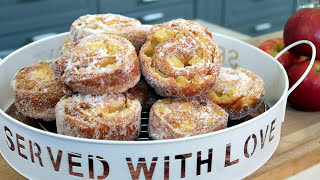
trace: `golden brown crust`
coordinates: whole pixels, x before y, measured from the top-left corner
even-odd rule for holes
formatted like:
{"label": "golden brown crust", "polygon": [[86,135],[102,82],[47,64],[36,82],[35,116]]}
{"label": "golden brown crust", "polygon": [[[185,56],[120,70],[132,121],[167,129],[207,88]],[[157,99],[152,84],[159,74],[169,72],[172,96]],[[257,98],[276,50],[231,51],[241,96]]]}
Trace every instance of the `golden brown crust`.
{"label": "golden brown crust", "polygon": [[225,109],[229,114],[229,119],[239,119],[250,114],[253,111],[263,102],[264,92],[264,83],[261,78],[250,71],[242,68],[234,69],[222,67],[220,71],[220,75],[218,77],[215,85],[205,94],[201,98],[208,100],[210,100]]}
{"label": "golden brown crust", "polygon": [[138,52],[145,41],[146,35],[147,35],[147,31],[143,29],[141,24],[138,20],[120,15],[114,14],[97,14],[95,15],[88,15],[82,16],[73,22],[70,30],[71,36],[71,41],[76,42],[82,38],[89,35],[96,34],[104,34],[117,35],[127,39],[132,43]]}
{"label": "golden brown crust", "polygon": [[142,72],[146,80],[156,91],[159,95],[167,97],[179,97],[186,98],[194,96],[199,96],[212,87],[217,76],[221,65],[221,56],[220,51],[212,38],[203,27],[193,22],[180,19],[178,19],[159,25],[154,25],[151,30],[147,38],[146,42],[141,49],[139,53]]}
{"label": "golden brown crust", "polygon": [[64,85],[66,89],[87,94],[99,94],[123,92],[134,86],[139,81],[140,77],[139,62],[135,49],[129,41],[122,37],[111,35],[100,34],[98,35],[92,35],[84,38],[66,48],[62,56],[52,61],[50,65],[53,71],[57,81]]}
{"label": "golden brown crust", "polygon": [[14,77],[12,83],[13,90],[14,94],[15,104],[19,112],[29,117],[37,119],[42,119],[46,121],[50,121],[55,119],[54,108],[56,104],[64,94],[60,88],[58,87],[56,83],[48,62],[40,62],[31,66],[21,69]]}
{"label": "golden brown crust", "polygon": [[140,103],[127,93],[123,94],[118,92],[117,94],[89,95],[78,94],[71,97],[64,97],[58,102],[55,110],[56,114],[57,131],[60,134],[77,137],[96,139],[119,140],[135,140],[139,133],[140,129],[140,121],[141,107]]}
{"label": "golden brown crust", "polygon": [[164,100],[159,100],[151,107],[149,119],[149,134],[152,139],[171,139],[197,135],[211,132],[226,128],[227,127],[228,115],[222,108],[215,104],[211,102],[201,102],[194,100],[187,100],[179,99],[181,100],[162,99]]}
{"label": "golden brown crust", "polygon": [[190,31],[199,31],[203,32],[209,36],[212,37],[212,33],[208,31],[208,28],[206,27],[204,27],[197,23],[193,21],[183,19],[179,18],[180,19],[175,19],[164,23],[162,24],[155,24],[152,28],[150,34],[154,33],[154,31],[159,30],[157,29],[165,27],[170,28],[174,28],[176,27],[189,30]]}

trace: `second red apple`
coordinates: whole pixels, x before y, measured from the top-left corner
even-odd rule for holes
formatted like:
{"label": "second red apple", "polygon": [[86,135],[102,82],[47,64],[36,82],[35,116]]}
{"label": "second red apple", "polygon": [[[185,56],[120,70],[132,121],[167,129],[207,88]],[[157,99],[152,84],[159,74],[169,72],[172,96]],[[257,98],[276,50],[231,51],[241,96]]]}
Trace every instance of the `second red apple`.
{"label": "second red apple", "polygon": [[[293,107],[301,110],[310,111],[320,111],[320,60],[316,60],[312,68],[305,79],[301,82],[301,83],[290,95],[288,99],[288,101]],[[294,65],[290,68],[287,71],[289,82],[290,87],[296,82],[298,81],[309,65],[310,61],[304,61],[302,62]]]}
{"label": "second red apple", "polygon": [[[274,57],[285,48],[285,46],[283,38],[273,38],[262,43],[259,47],[260,49],[264,51],[270,55]],[[306,58],[302,56],[298,56],[294,55],[287,51],[288,52],[286,52],[278,58],[278,60],[284,67],[286,69],[292,66],[292,65],[302,61],[306,59]]]}

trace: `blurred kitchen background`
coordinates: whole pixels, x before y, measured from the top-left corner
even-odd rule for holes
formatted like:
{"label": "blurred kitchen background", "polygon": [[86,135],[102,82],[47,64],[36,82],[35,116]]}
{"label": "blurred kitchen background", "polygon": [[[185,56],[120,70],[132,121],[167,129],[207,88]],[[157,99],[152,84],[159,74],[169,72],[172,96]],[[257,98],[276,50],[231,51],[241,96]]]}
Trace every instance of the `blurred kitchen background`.
{"label": "blurred kitchen background", "polygon": [[138,19],[144,24],[152,24],[159,23],[176,18],[183,18],[192,20],[196,20],[203,25],[208,25],[211,31],[229,35],[242,40],[263,34],[283,29],[287,20],[296,9],[296,0],[0,0],[0,58],[3,58],[10,53],[18,48],[31,42],[57,33],[69,31],[71,23],[81,15],[103,13],[115,13],[120,14]]}

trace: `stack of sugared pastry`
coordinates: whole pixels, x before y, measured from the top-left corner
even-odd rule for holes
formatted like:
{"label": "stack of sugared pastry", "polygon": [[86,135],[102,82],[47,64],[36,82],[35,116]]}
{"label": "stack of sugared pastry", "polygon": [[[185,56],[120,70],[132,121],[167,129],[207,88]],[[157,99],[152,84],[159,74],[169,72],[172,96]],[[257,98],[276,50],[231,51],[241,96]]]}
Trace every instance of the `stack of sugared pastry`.
{"label": "stack of sugared pastry", "polygon": [[88,138],[115,140],[135,140],[139,133],[140,127],[141,106],[139,101],[135,99],[126,91],[136,85],[140,79],[140,73],[139,62],[136,50],[140,48],[141,44],[144,39],[145,30],[143,30],[140,22],[134,19],[118,15],[108,14],[100,15],[89,15],[83,16],[78,19],[72,24],[70,32],[70,44],[67,40],[62,52],[62,56],[52,61],[51,66],[57,82],[62,88],[66,94],[71,94],[57,103],[56,110],[56,116],[57,130],[59,134]]}
{"label": "stack of sugared pastry", "polygon": [[[46,108],[40,98],[36,97],[32,99],[19,91],[32,87],[43,94],[44,88],[40,89],[43,85],[42,81],[38,80],[44,73],[33,75],[24,75],[26,70],[22,69],[14,79],[13,85],[15,93],[15,99],[16,105],[21,113],[33,118],[53,120],[56,119],[57,131],[60,134],[85,138],[116,140],[135,140],[139,133],[140,127],[141,106],[139,101],[126,91],[136,85],[140,79],[140,73],[139,62],[136,50],[140,48],[144,41],[146,32],[142,27],[141,23],[137,20],[119,15],[109,14],[102,15],[90,15],[82,16],[73,23],[71,27],[70,36],[66,41],[60,57],[51,61],[46,70],[51,72],[50,77],[42,77],[45,79],[50,79],[55,86],[54,90],[46,89],[46,93],[51,95],[49,96],[43,95],[46,99],[60,91],[54,102],[50,104],[50,117],[43,117],[42,114],[49,114],[44,111],[36,111],[38,107],[34,107],[31,113],[22,108],[32,103],[37,104],[39,107]],[[23,83],[15,79],[22,78],[26,77],[33,79],[33,83],[22,79]],[[28,104],[21,105],[23,102]]]}
{"label": "stack of sugared pastry", "polygon": [[141,121],[141,110],[149,111],[149,135],[153,140],[179,138],[208,133],[226,128],[228,120],[235,120],[247,116],[263,102],[264,92],[264,84],[262,79],[247,69],[234,69],[221,67],[221,56],[219,48],[211,34],[207,29],[196,23],[188,20],[178,19],[155,25],[148,31],[144,29],[138,20],[120,15],[110,14],[98,14],[81,16],[71,24],[70,34],[62,48],[62,56],[49,62],[37,63],[29,67],[23,68],[17,73],[12,82],[16,106],[19,111],[28,117],[50,121],[56,119],[57,133],[65,135],[86,138],[112,140],[135,140],[139,134]]}
{"label": "stack of sugared pastry", "polygon": [[264,94],[264,89],[263,80],[248,70],[242,69],[237,69],[221,68],[221,58],[220,51],[211,34],[205,28],[194,22],[181,19],[177,19],[162,24],[154,25],[149,32],[145,43],[142,47],[139,53],[142,72],[146,80],[155,90],[160,95],[172,99],[160,100],[153,105],[150,111],[149,134],[154,139],[168,139],[184,137],[216,131],[227,127],[228,115],[230,119],[239,119],[247,115],[257,107],[262,101]]}

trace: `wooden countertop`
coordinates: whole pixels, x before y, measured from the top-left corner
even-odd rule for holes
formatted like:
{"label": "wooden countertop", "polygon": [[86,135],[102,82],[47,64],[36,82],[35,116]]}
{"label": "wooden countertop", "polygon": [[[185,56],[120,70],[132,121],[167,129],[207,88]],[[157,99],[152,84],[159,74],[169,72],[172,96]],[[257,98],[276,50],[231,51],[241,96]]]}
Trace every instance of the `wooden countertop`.
{"label": "wooden countertop", "polygon": [[[282,127],[282,131],[280,143],[276,151],[269,161],[264,166],[245,179],[283,179],[289,177],[314,165],[320,163],[320,112],[304,112],[295,110],[288,106],[286,113],[285,121]],[[1,179],[7,180],[12,179],[20,180],[21,179],[26,179],[13,170],[4,160],[0,154],[0,169]],[[282,33],[281,31],[245,40],[249,43],[256,46],[260,45],[264,41],[276,37],[282,37]]]}

